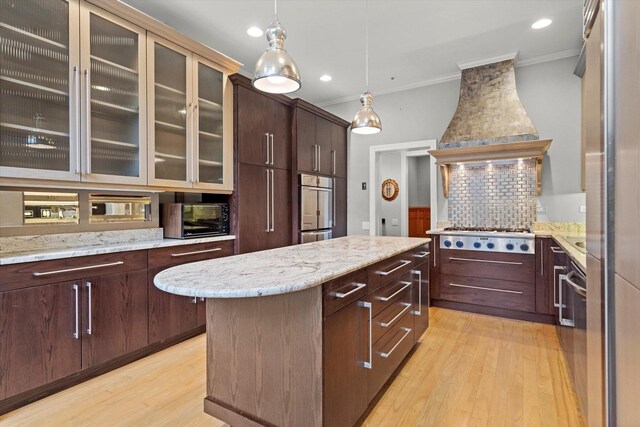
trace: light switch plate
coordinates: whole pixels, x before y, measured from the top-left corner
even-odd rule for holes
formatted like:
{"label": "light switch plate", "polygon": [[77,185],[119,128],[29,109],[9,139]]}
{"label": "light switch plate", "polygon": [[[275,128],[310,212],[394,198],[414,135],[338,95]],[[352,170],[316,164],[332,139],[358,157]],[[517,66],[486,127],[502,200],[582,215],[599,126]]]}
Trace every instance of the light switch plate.
{"label": "light switch plate", "polygon": [[399,219],[392,219],[392,226],[399,226]]}
{"label": "light switch plate", "polygon": [[581,213],[585,213],[587,212],[586,205],[580,205],[579,208],[579,212]]}
{"label": "light switch plate", "polygon": [[363,221],[362,224],[362,229],[365,230],[369,230],[370,228],[370,223],[367,221]]}

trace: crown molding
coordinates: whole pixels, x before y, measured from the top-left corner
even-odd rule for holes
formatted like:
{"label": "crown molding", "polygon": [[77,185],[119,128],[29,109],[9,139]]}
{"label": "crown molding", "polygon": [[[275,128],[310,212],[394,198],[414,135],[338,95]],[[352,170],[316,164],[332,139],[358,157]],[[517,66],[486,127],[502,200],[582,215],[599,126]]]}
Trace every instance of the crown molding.
{"label": "crown molding", "polygon": [[[524,60],[518,60],[516,51],[515,57],[513,53],[493,57],[488,60],[480,60],[472,62],[458,64],[459,67],[471,64],[485,65],[492,62],[498,62],[502,60],[512,59],[516,60],[515,67],[519,68],[577,56],[580,54],[580,49],[570,49],[536,57]],[[443,83],[460,79],[461,72],[442,76],[427,80],[379,91],[375,91],[374,96],[384,95]],[[315,104],[323,108],[329,106],[359,100],[360,94],[337,98]]]}

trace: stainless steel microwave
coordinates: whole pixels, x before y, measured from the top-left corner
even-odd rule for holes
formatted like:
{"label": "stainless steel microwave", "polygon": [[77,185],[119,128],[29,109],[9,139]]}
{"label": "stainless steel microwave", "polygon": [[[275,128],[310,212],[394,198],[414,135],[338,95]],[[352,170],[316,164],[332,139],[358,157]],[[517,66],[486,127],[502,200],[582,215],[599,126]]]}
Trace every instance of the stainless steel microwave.
{"label": "stainless steel microwave", "polygon": [[169,238],[185,239],[210,236],[229,235],[229,208],[227,203],[166,203],[161,205],[161,224],[164,229],[164,237]]}

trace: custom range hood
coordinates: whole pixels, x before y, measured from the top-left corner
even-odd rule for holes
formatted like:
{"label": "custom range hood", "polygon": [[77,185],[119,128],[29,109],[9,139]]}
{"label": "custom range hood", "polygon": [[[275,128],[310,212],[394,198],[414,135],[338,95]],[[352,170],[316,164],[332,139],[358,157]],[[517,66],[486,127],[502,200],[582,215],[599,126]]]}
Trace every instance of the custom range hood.
{"label": "custom range hood", "polygon": [[462,67],[460,94],[457,109],[449,125],[438,144],[438,149],[429,151],[441,168],[444,194],[448,198],[449,168],[451,164],[517,160],[522,159],[537,159],[537,194],[541,192],[542,159],[552,140],[540,140],[536,129],[521,103],[516,90],[514,58],[494,63],[472,67]]}

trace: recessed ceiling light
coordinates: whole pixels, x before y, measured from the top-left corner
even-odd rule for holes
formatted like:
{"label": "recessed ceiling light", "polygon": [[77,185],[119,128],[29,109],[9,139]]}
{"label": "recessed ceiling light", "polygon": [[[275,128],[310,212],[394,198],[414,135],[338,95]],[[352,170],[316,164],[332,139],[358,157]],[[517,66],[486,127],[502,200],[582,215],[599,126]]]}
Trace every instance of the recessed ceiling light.
{"label": "recessed ceiling light", "polygon": [[259,27],[253,26],[249,28],[246,31],[249,36],[257,38],[257,37],[261,37],[264,33],[263,32]]}
{"label": "recessed ceiling light", "polygon": [[547,18],[542,18],[535,22],[531,25],[531,28],[536,29],[540,29],[544,28],[548,26],[552,23],[552,20]]}
{"label": "recessed ceiling light", "polygon": [[332,76],[325,74],[320,77],[320,80],[324,82],[328,82],[332,80]]}

